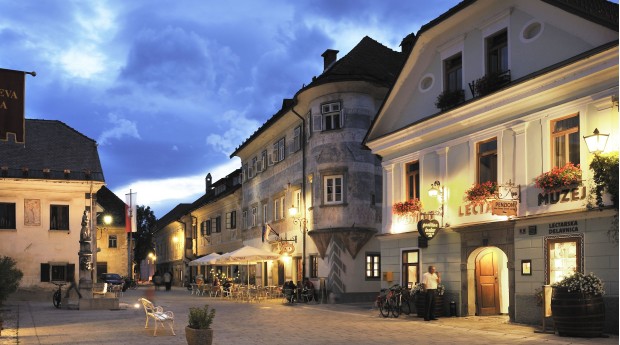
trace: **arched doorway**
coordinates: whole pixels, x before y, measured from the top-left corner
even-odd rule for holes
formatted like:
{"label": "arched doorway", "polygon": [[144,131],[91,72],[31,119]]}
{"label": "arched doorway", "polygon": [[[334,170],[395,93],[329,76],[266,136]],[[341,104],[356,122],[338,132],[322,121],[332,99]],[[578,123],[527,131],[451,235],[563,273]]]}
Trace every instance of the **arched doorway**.
{"label": "arched doorway", "polygon": [[490,315],[507,314],[509,302],[509,285],[508,280],[509,276],[507,255],[500,249],[496,247],[482,247],[475,250],[471,253],[468,259],[468,314],[481,316]]}

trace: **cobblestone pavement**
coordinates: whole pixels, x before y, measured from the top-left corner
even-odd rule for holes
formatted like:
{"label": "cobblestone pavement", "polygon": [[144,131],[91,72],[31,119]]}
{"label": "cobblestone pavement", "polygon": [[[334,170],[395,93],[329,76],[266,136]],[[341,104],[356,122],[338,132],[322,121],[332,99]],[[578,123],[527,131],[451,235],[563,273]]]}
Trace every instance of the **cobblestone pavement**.
{"label": "cobblestone pavement", "polygon": [[[279,299],[248,303],[203,296],[192,296],[186,289],[177,288],[170,292],[156,291],[147,287],[141,287],[137,290],[129,291],[120,298],[121,310],[95,310],[91,311],[55,309],[50,301],[9,301],[1,308],[5,323],[0,339],[0,345],[97,344],[186,344],[185,335],[188,307],[208,304],[218,310],[212,327],[214,331],[214,344],[238,345],[253,344],[285,345],[296,344],[312,345],[317,344],[395,344],[400,343],[457,344],[618,344],[618,335],[612,335],[607,338],[580,338],[560,337],[554,334],[536,332],[536,327],[508,323],[507,317],[474,317],[442,318],[438,321],[426,322],[412,315],[398,318],[383,318],[370,304],[285,304]],[[158,337],[153,337],[152,323],[149,329],[144,328],[145,317],[143,309],[134,307],[139,297],[149,297],[157,304],[175,313],[175,336],[168,330],[158,330]]]}

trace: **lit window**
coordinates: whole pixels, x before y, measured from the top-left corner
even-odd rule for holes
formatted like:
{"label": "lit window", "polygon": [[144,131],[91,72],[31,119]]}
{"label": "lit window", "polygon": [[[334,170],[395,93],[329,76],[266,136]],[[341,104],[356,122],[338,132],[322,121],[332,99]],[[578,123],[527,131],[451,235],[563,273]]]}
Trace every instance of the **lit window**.
{"label": "lit window", "polygon": [[376,279],[380,278],[380,254],[373,253],[371,254],[366,254],[366,258],[365,277],[367,278]]}
{"label": "lit window", "polygon": [[574,115],[551,122],[551,127],[552,165],[555,167],[562,167],[570,162],[576,165],[580,163],[580,148],[579,125],[579,114]]}
{"label": "lit window", "polygon": [[108,247],[111,248],[117,248],[117,236],[115,235],[109,235],[108,240]]}
{"label": "lit window", "polygon": [[325,204],[335,204],[342,203],[343,199],[343,193],[342,195],[343,187],[343,178],[341,174],[337,176],[326,176],[324,179],[324,196]]}
{"label": "lit window", "polygon": [[565,237],[549,237],[545,238],[546,257],[547,273],[547,284],[553,284],[558,282],[567,276],[577,272],[583,273],[583,259],[582,250],[584,241],[583,236],[567,236]]}
{"label": "lit window", "polygon": [[412,287],[419,282],[419,250],[408,250],[402,252],[402,286]]}
{"label": "lit window", "polygon": [[420,199],[420,183],[419,166],[419,162],[414,162],[406,165],[406,174],[407,182],[406,180],[407,196],[407,200]]}

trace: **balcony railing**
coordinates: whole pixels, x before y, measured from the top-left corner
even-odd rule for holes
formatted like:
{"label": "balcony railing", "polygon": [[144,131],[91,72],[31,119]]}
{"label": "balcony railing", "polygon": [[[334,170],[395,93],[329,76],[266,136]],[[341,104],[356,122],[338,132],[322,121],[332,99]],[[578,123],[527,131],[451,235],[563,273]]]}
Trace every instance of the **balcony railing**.
{"label": "balcony railing", "polygon": [[506,71],[498,73],[491,73],[469,83],[469,87],[472,94],[474,98],[483,96],[491,93],[510,83],[511,79],[511,75],[510,70],[506,70]]}

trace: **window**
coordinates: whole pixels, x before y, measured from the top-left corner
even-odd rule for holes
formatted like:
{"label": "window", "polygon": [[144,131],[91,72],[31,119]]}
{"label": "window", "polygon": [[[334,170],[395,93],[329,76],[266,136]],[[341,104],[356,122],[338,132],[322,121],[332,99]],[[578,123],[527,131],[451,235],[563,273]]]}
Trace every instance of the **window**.
{"label": "window", "polygon": [[444,91],[450,91],[450,92],[462,90],[462,58],[460,53],[444,61]]}
{"label": "window", "polygon": [[275,144],[274,142],[273,149],[272,158],[274,162],[279,162],[284,160],[285,158],[285,138],[280,138]]}
{"label": "window", "polygon": [[217,216],[215,219],[215,232],[217,233],[221,233],[221,216]]}
{"label": "window", "polygon": [[584,239],[582,235],[577,236],[546,237],[545,240],[547,277],[547,284],[552,284],[558,282],[568,275],[578,272],[583,273],[583,245]]}
{"label": "window", "polygon": [[407,200],[411,200],[416,198],[420,200],[420,183],[419,166],[419,162],[414,162],[406,164],[406,176]]}
{"label": "window", "polygon": [[258,166],[258,171],[260,172],[264,171],[267,167],[267,151],[265,150],[261,153],[261,157]]}
{"label": "window", "polygon": [[298,210],[298,212],[302,212],[301,207],[301,190],[297,190],[293,192],[293,206],[297,208]]}
{"label": "window", "polygon": [[227,213],[226,214],[226,228],[229,229],[235,229],[236,227],[236,211],[232,211]]}
{"label": "window", "polygon": [[210,236],[211,235],[213,231],[212,226],[212,220],[210,219],[208,220],[206,220],[205,223],[206,236]]}
{"label": "window", "polygon": [[310,255],[309,258],[309,274],[310,278],[318,278],[318,256],[316,255]]}
{"label": "window", "polygon": [[504,30],[486,39],[487,55],[487,74],[500,74],[508,70],[508,55],[507,34],[507,30]]}
{"label": "window", "polygon": [[489,140],[477,143],[477,183],[483,183],[488,181],[493,182],[497,182],[497,137]]}
{"label": "window", "polygon": [[280,219],[280,199],[276,198],[274,201],[274,221],[276,221]]}
{"label": "window", "polygon": [[75,264],[57,263],[41,263],[40,267],[41,271],[40,270],[41,278],[41,282],[60,281],[70,281],[74,279],[75,269]]}
{"label": "window", "polygon": [[57,264],[52,264],[50,265],[51,273],[51,281],[66,281],[67,277],[66,270],[66,264],[59,265]]}
{"label": "window", "polygon": [[340,103],[328,103],[330,104],[325,104],[321,106],[323,116],[324,124],[324,130],[329,130],[340,129],[341,127]]}
{"label": "window", "polygon": [[242,224],[244,229],[248,228],[248,211],[246,210],[245,209],[242,213]]}
{"label": "window", "polygon": [[293,141],[293,152],[296,152],[300,150],[301,148],[301,126],[294,128]]}
{"label": "window", "polygon": [[258,157],[254,157],[251,162],[251,164],[249,167],[249,174],[248,172],[249,178],[253,178],[257,169],[258,161]]}
{"label": "window", "polygon": [[365,275],[366,279],[379,279],[380,277],[380,254],[376,253],[369,253],[371,254],[366,254],[366,262]]}
{"label": "window", "polygon": [[413,286],[419,282],[419,250],[407,250],[402,252],[402,286]]}
{"label": "window", "polygon": [[246,162],[242,167],[242,179],[243,181],[247,181],[249,177],[248,176],[248,165]]}
{"label": "window", "polygon": [[579,125],[579,113],[568,117],[551,122],[551,129],[552,165],[555,167],[562,167],[570,162],[576,165],[580,163],[580,148]]}
{"label": "window", "polygon": [[69,230],[69,205],[50,205],[50,230]]}
{"label": "window", "polygon": [[201,234],[202,236],[206,236],[210,235],[209,223],[206,219],[205,221],[201,222]]}
{"label": "window", "polygon": [[253,227],[257,226],[258,222],[258,210],[257,206],[253,206],[251,210],[251,226]]}
{"label": "window", "polygon": [[335,204],[342,203],[343,199],[342,200],[343,194],[342,196],[343,178],[341,174],[337,176],[326,176],[324,179],[324,190],[325,204]]}
{"label": "window", "polygon": [[108,238],[108,247],[111,248],[117,248],[117,236],[115,235],[109,235]]}
{"label": "window", "polygon": [[16,203],[0,203],[0,229],[16,229]]}
{"label": "window", "polygon": [[267,202],[266,204],[265,202],[263,205],[263,224],[267,224],[268,206]]}

